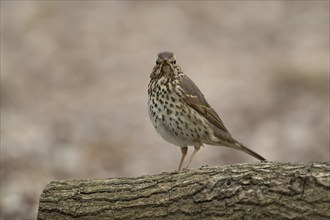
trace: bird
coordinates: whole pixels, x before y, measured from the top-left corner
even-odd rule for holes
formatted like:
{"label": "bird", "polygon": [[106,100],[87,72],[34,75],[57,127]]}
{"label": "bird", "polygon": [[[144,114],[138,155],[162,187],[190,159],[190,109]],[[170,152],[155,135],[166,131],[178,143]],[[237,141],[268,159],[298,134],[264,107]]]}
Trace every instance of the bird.
{"label": "bird", "polygon": [[[211,145],[222,146],[231,148],[242,151],[252,156],[261,161],[266,161],[265,158],[247,147],[232,137],[231,133],[227,129],[217,113],[209,104],[200,90],[192,80],[185,74],[177,63],[176,59],[173,52],[164,51],[159,53],[156,60],[156,64],[153,69],[150,75],[150,81],[148,85],[148,111],[150,119],[157,133],[166,141],[181,148],[181,157],[178,170],[181,171],[187,169],[192,161],[196,154],[204,144]],[[188,150],[188,146],[193,146],[194,150],[187,162],[186,166],[183,166]]]}

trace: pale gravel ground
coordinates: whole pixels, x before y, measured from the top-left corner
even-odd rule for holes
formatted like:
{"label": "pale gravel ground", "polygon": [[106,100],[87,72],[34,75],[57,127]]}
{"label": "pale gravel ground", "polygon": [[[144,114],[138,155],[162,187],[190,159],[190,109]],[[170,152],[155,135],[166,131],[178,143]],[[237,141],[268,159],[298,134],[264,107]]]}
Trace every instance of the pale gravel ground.
{"label": "pale gravel ground", "polygon": [[[1,219],[36,219],[38,196],[46,184],[55,179],[90,178],[105,178],[117,176],[133,176],[175,170],[181,153],[179,149],[166,143],[156,134],[149,121],[146,108],[148,80],[158,51],[173,50],[181,67],[196,83],[235,137],[270,160],[287,162],[310,161],[329,161],[329,1],[207,2],[142,2],[59,2],[1,1]],[[198,154],[191,167],[252,162],[257,162],[253,158],[236,151],[220,147],[206,146]]]}

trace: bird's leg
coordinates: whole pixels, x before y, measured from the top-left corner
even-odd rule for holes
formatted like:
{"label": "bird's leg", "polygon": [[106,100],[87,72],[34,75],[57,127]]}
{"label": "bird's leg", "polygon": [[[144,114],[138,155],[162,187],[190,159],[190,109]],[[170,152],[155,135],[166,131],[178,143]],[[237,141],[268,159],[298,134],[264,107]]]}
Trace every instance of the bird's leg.
{"label": "bird's leg", "polygon": [[185,165],[185,169],[188,169],[188,167],[192,161],[197,152],[200,150],[201,144],[199,143],[195,143],[194,146],[195,150],[194,148],[194,151],[191,155],[186,166]]}
{"label": "bird's leg", "polygon": [[186,147],[181,147],[182,156],[180,162],[178,171],[181,171],[182,167],[182,165],[187,154],[188,149],[187,145]]}

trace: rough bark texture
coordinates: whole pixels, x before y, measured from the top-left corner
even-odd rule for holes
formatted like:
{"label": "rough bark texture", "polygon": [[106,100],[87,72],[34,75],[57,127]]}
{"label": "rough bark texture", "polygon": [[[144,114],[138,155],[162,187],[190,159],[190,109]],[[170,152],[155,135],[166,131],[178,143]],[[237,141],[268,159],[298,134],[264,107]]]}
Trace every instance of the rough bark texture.
{"label": "rough bark texture", "polygon": [[180,173],[175,172],[144,176],[133,178],[118,178],[91,180],[71,180],[53,181],[45,187],[40,199],[38,219],[330,219],[330,163],[310,163],[288,164],[269,162],[257,164],[245,164],[216,167],[204,167]]}

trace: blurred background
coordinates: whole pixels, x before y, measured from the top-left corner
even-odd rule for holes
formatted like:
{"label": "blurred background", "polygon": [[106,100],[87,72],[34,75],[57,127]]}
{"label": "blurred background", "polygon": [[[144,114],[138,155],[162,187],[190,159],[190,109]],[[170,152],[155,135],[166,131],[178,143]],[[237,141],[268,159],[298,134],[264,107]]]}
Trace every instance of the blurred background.
{"label": "blurred background", "polygon": [[[329,1],[276,1],[162,2],[100,1],[96,2],[78,1],[1,1],[1,219],[36,219],[38,199],[44,187],[52,180],[128,177],[176,170],[182,153],[179,148],[162,140],[150,123],[147,111],[147,84],[158,52],[166,50],[175,52],[178,63],[184,71],[199,87],[235,138],[270,160],[285,162],[329,161]],[[205,165],[216,166],[239,163],[257,162],[254,158],[241,152],[216,146],[205,146],[197,155],[191,166],[195,168]]]}

